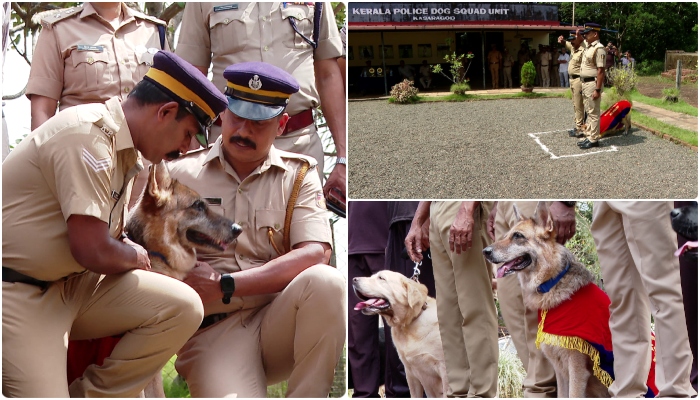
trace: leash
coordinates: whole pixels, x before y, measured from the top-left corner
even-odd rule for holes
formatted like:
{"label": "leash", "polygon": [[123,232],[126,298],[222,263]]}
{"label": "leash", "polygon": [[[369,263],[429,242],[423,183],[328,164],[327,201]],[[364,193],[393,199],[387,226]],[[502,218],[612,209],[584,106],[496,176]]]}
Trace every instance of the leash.
{"label": "leash", "polygon": [[419,262],[415,262],[414,270],[413,271],[413,275],[410,279],[416,282],[419,282],[419,277],[421,272],[419,268],[420,265],[422,265],[422,261],[417,261]]}

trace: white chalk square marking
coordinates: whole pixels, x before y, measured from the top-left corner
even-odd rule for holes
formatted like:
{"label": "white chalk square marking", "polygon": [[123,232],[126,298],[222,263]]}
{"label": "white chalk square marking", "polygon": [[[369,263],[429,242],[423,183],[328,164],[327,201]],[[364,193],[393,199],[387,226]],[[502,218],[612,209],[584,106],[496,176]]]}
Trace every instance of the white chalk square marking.
{"label": "white chalk square marking", "polygon": [[528,135],[533,138],[536,143],[542,148],[545,153],[549,154],[551,159],[558,159],[562,158],[575,157],[588,156],[603,153],[610,152],[614,152],[618,151],[618,147],[613,145],[608,148],[603,149],[594,151],[587,151],[584,153],[568,154],[564,154],[558,155],[553,153],[540,139],[540,137],[546,135],[556,133],[564,133],[568,136],[568,130],[558,130],[556,131],[541,132],[533,133],[529,133]]}

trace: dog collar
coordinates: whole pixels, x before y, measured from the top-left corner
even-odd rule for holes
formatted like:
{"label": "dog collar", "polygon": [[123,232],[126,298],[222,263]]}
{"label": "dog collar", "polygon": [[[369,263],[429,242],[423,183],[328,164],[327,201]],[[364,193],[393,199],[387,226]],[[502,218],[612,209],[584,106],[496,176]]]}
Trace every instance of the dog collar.
{"label": "dog collar", "polygon": [[[169,263],[165,255],[159,252],[152,251],[148,251],[148,255],[152,257],[155,257],[161,259],[167,266],[172,268]],[[124,232],[123,231],[121,237],[122,239],[127,238],[135,243],[137,242],[126,233]]]}
{"label": "dog collar", "polygon": [[545,282],[538,286],[537,291],[540,293],[546,293],[550,291],[561,279],[570,269],[570,263],[567,263],[566,267],[555,277]]}

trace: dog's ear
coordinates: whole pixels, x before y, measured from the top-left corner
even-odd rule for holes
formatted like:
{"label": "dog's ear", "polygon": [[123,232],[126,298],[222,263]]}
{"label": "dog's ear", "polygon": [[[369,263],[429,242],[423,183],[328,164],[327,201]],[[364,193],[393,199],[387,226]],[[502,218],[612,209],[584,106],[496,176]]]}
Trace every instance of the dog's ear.
{"label": "dog's ear", "polygon": [[536,224],[545,228],[548,233],[552,233],[554,231],[554,227],[553,220],[550,213],[546,203],[547,202],[541,201],[537,203],[534,219]]}
{"label": "dog's ear", "polygon": [[163,162],[149,166],[149,177],[147,187],[147,192],[155,201],[157,206],[160,207],[164,205],[169,199],[171,195],[169,189],[172,183],[172,180]]}
{"label": "dog's ear", "polygon": [[515,203],[513,203],[513,207],[514,213],[516,220],[521,221],[522,221],[528,218],[524,217]]}
{"label": "dog's ear", "polygon": [[426,301],[428,292],[426,286],[421,284],[415,284],[409,280],[405,280],[403,283],[406,288],[407,292],[407,300],[409,307],[413,314],[414,318],[418,316],[422,311],[424,305]]}

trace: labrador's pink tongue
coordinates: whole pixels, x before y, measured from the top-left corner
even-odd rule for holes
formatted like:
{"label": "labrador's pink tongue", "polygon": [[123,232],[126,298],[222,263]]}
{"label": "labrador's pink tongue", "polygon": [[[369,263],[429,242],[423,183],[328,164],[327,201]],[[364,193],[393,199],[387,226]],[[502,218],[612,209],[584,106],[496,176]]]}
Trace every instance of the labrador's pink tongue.
{"label": "labrador's pink tongue", "polygon": [[381,305],[385,303],[386,302],[382,299],[373,298],[366,301],[357,303],[355,307],[354,306],[354,310],[361,310],[367,307],[373,306],[376,305]]}

